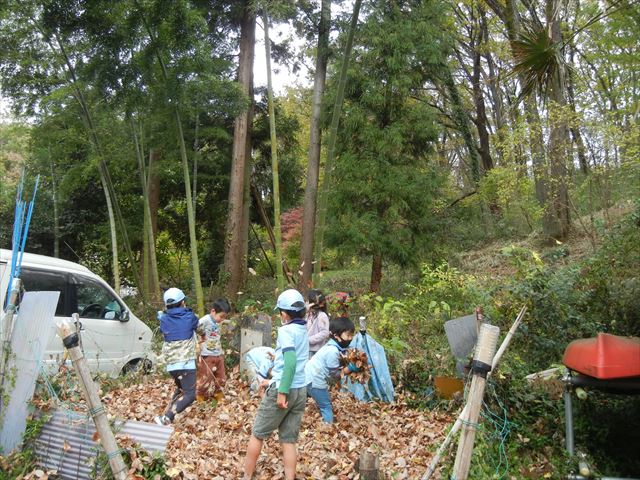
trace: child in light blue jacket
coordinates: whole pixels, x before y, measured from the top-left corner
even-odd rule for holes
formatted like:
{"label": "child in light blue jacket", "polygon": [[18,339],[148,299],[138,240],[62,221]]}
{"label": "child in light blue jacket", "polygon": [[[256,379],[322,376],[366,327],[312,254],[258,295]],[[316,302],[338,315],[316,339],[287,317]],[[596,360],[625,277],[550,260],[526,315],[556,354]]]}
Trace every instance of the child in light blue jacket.
{"label": "child in light blue jacket", "polygon": [[250,392],[257,392],[263,390],[269,384],[268,380],[271,379],[271,373],[274,366],[275,352],[274,348],[263,346],[259,346],[251,349],[245,354],[246,374],[250,384]]}
{"label": "child in light blue jacket", "polygon": [[329,379],[334,378],[339,378],[341,374],[349,374],[359,370],[352,363],[345,367],[340,367],[340,356],[348,347],[354,337],[355,327],[352,321],[346,317],[338,317],[330,321],[330,337],[328,341],[307,363],[305,370],[307,385],[307,391],[317,405],[324,422],[333,423],[333,411],[329,391]]}

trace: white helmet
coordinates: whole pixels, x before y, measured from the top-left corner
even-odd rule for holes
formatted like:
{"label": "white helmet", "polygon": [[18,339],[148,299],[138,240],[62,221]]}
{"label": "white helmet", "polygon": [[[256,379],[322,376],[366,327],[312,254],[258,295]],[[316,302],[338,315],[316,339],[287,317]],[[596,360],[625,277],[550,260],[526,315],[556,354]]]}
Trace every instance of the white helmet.
{"label": "white helmet", "polygon": [[280,294],[277,300],[276,309],[279,309],[293,311],[299,311],[305,309],[305,304],[304,299],[301,293],[294,289],[288,289]]}
{"label": "white helmet", "polygon": [[181,302],[185,297],[185,295],[183,291],[177,288],[170,288],[165,291],[163,296],[164,302],[166,306],[176,304]]}

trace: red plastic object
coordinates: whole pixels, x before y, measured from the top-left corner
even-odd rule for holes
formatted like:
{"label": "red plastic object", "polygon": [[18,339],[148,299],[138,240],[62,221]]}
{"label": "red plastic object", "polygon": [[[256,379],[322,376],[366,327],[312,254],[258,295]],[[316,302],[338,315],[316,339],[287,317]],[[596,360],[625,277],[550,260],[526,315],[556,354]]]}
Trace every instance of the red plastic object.
{"label": "red plastic object", "polygon": [[563,362],[569,369],[599,379],[607,379],[626,378],[640,376],[640,337],[623,337],[600,332],[596,338],[576,340],[569,344],[564,352]]}

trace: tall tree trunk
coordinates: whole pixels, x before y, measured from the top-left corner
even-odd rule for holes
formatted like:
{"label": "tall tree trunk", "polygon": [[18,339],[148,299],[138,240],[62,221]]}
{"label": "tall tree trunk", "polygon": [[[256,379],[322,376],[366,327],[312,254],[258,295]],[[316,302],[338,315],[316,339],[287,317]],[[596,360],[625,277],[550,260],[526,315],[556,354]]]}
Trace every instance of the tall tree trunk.
{"label": "tall tree trunk", "polygon": [[372,257],[372,266],[369,292],[379,293],[380,289],[382,276],[382,256],[380,252],[375,252]]}
{"label": "tall tree trunk", "polygon": [[159,199],[159,179],[157,168],[158,150],[154,149],[150,149],[149,154],[148,166],[145,174],[143,178],[144,212],[144,250],[143,254],[146,277],[146,285],[149,295],[155,306],[159,306],[161,298],[156,252],[157,224],[157,214]]}
{"label": "tall tree trunk", "polygon": [[478,20],[478,28],[479,32],[474,43],[473,62],[472,85],[473,95],[476,112],[476,125],[479,137],[479,152],[485,174],[493,168],[493,160],[491,156],[490,148],[489,135],[487,126],[488,122],[485,108],[484,97],[481,82],[481,73],[482,69],[481,60],[481,52],[483,37],[482,23]]}
{"label": "tall tree trunk", "polygon": [[544,208],[547,202],[547,183],[548,175],[546,157],[541,121],[534,97],[527,97],[524,102],[525,116],[529,131],[530,141],[530,148],[532,160],[532,169],[533,173],[536,197],[540,206]]}
{"label": "tall tree trunk", "polygon": [[301,250],[300,254],[302,275],[298,286],[304,292],[312,286],[312,278],[314,254],[314,241],[319,175],[322,131],[321,126],[322,101],[325,87],[329,47],[329,38],[331,15],[331,0],[322,0],[320,21],[318,32],[318,41],[313,91],[308,159],[301,239]]}
{"label": "tall tree trunk", "polygon": [[[547,203],[547,183],[546,158],[541,121],[534,97],[530,96],[525,99],[524,103],[525,117],[528,125],[531,141],[530,145],[532,160],[536,197],[540,206],[544,208]],[[504,4],[496,0],[487,0],[487,3],[494,12],[503,22],[505,26],[508,38],[513,50],[513,42],[519,37],[521,30],[521,23],[515,0],[505,0]]]}
{"label": "tall tree trunk", "polygon": [[[489,97],[491,104],[491,111],[493,115],[495,130],[498,140],[496,147],[496,151],[499,158],[503,157],[503,150],[502,145],[504,144],[506,119],[505,118],[502,91],[496,73],[496,65],[492,53],[486,48],[482,55],[485,59],[487,63],[488,73],[488,78],[487,83],[489,90]],[[482,8],[480,11],[480,17],[482,33],[482,37],[485,45],[489,42],[489,33],[487,24],[486,11]]]}
{"label": "tall tree trunk", "polygon": [[[549,148],[550,176],[549,184],[548,211],[546,216],[548,229],[545,233],[550,237],[557,240],[563,240],[567,238],[569,227],[569,208],[567,164],[568,128],[562,112],[560,118],[555,120],[550,127]],[[566,98],[565,94],[566,82],[564,65],[560,64],[551,81],[549,95],[552,104],[550,108],[562,107],[566,105]],[[548,0],[546,10],[549,33],[553,43],[558,44],[562,43],[561,29],[559,17],[559,6],[555,0]]]}
{"label": "tall tree trunk", "polygon": [[244,276],[243,265],[243,249],[245,230],[245,190],[250,186],[246,185],[247,171],[250,164],[247,145],[249,143],[253,103],[252,74],[255,44],[256,15],[251,2],[245,0],[243,16],[241,22],[240,54],[239,58],[238,81],[250,104],[246,111],[241,114],[235,119],[232,160],[228,201],[229,207],[226,228],[224,267],[226,275],[226,290],[228,298],[233,302],[237,301],[238,292],[242,285]]}
{"label": "tall tree trunk", "polygon": [[447,65],[443,65],[442,72],[444,84],[450,99],[453,112],[453,119],[462,135],[469,155],[472,180],[475,188],[479,182],[480,178],[480,162],[477,147],[472,135],[468,116],[466,113],[451,71]]}
{"label": "tall tree trunk", "polygon": [[[587,175],[589,171],[588,161],[586,155],[586,148],[581,134],[579,125],[572,125],[570,128],[571,135],[576,148],[580,169],[583,175]],[[573,113],[576,114],[577,110],[575,101],[574,82],[572,71],[572,68],[567,68],[566,74],[567,78],[566,79],[567,95],[569,104]],[[570,56],[571,60],[571,64],[573,64],[573,50]]]}
{"label": "tall tree trunk", "polygon": [[321,269],[323,244],[326,225],[326,221],[329,187],[334,166],[334,160],[337,131],[342,110],[347,73],[349,65],[353,40],[359,16],[362,0],[355,0],[342,63],[341,67],[337,93],[332,114],[332,119],[330,127],[327,149],[327,156],[324,169],[324,175],[318,203],[318,211],[315,236],[315,243],[314,247],[316,260],[314,266],[315,283],[318,282]]}

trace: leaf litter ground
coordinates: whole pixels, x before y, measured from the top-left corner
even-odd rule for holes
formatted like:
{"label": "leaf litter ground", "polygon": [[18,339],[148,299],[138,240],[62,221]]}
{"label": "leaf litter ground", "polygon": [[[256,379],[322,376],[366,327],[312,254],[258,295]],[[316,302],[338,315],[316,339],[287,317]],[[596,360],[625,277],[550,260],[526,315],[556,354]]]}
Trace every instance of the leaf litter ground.
{"label": "leaf litter ground", "polygon": [[[420,411],[408,408],[402,396],[393,404],[357,402],[350,393],[332,390],[332,398],[336,419],[334,424],[322,424],[316,405],[309,399],[302,423],[298,445],[298,478],[313,479],[352,479],[357,477],[356,464],[360,454],[366,450],[376,453],[380,459],[380,470],[389,478],[419,479],[426,469],[434,449],[440,442],[452,419],[450,415],[437,412]],[[249,394],[249,390],[235,371],[229,373],[224,400],[216,406],[213,402],[195,403],[176,417],[173,433],[165,453],[169,473],[176,477],[220,480],[234,478],[242,478],[242,464],[253,421],[260,399]],[[111,415],[118,418],[151,422],[154,416],[163,412],[173,392],[173,382],[169,377],[152,376],[142,383],[108,392],[102,399]],[[284,479],[280,447],[275,433],[265,442],[256,472],[256,479]]]}

